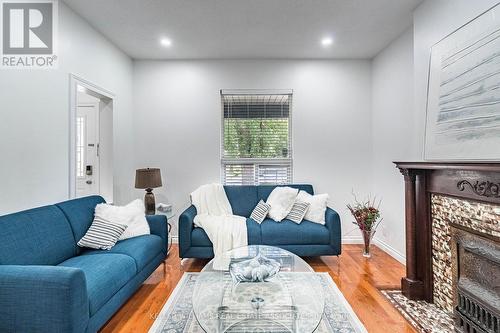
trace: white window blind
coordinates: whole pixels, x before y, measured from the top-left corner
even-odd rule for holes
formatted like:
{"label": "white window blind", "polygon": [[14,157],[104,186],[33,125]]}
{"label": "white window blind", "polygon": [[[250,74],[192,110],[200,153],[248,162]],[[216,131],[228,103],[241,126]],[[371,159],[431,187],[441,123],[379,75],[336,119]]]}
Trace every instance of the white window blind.
{"label": "white window blind", "polygon": [[223,91],[221,92],[222,112],[222,145],[221,149],[222,183],[230,185],[288,184],[292,182],[291,114],[292,100],[292,91],[286,91],[271,92],[267,91]]}

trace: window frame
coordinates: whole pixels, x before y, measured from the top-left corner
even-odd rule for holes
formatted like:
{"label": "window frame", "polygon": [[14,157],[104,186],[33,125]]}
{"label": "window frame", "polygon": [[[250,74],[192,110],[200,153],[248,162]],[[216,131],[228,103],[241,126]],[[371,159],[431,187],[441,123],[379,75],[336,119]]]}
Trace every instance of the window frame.
{"label": "window frame", "polygon": [[[226,186],[225,166],[230,164],[241,165],[249,164],[254,166],[263,165],[267,166],[278,165],[288,165],[290,170],[289,173],[288,182],[283,184],[279,183],[275,184],[274,185],[281,185],[293,183],[294,168],[293,157],[293,89],[220,89],[221,117],[220,140],[220,179],[222,184]],[[230,158],[224,157],[224,136],[225,132],[224,103],[224,96],[228,95],[289,95],[288,134],[288,143],[289,149],[288,154],[288,158]],[[260,185],[258,182],[258,177],[255,177],[253,185]],[[240,186],[248,184],[229,184],[228,185]],[[258,173],[258,166],[253,172]],[[264,184],[265,185],[273,185],[268,183]]]}

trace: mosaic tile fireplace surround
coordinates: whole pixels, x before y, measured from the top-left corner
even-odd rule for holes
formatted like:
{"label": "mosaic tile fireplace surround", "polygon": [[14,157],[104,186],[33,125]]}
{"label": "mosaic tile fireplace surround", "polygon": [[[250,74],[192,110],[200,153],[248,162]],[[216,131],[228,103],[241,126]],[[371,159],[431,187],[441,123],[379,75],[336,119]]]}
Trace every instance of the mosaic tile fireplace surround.
{"label": "mosaic tile fireplace surround", "polygon": [[500,205],[493,205],[439,195],[431,194],[431,201],[432,231],[432,254],[433,276],[434,285],[433,292],[433,299],[436,306],[452,314],[454,310],[456,296],[453,292],[453,273],[454,261],[458,258],[454,258],[452,248],[452,224],[464,227],[482,234],[500,237]]}
{"label": "mosaic tile fireplace surround", "polygon": [[405,177],[407,268],[407,276],[402,279],[402,293],[411,300],[424,300],[449,313],[455,319],[455,330],[459,332],[476,333],[484,332],[500,333],[500,164],[494,163],[447,164],[443,163],[395,163]]}

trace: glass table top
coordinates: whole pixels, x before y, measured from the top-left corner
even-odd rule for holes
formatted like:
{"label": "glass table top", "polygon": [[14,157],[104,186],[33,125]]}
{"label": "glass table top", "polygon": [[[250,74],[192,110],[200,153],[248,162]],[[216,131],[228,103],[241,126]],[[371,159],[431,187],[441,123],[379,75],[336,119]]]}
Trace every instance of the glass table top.
{"label": "glass table top", "polygon": [[213,260],[208,263],[198,276],[192,297],[194,313],[201,327],[207,332],[246,332],[311,333],[316,329],[322,317],[324,306],[323,288],[318,277],[307,263],[299,257],[288,251],[275,247],[256,245],[236,249],[227,253],[227,258],[232,263],[240,262],[260,256],[278,261],[281,266],[280,271],[273,277],[264,282],[250,282],[234,283],[229,270],[223,271],[214,270],[212,265]]}

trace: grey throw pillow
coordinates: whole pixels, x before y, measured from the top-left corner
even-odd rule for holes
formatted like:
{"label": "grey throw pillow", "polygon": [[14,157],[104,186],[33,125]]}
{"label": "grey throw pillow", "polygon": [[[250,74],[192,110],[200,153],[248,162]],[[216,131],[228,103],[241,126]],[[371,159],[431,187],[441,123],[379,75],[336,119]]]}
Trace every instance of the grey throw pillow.
{"label": "grey throw pillow", "polygon": [[263,221],[266,217],[269,211],[271,206],[263,201],[264,200],[260,200],[259,202],[252,212],[250,218],[254,220],[259,224],[263,222]]}
{"label": "grey throw pillow", "polygon": [[293,205],[291,210],[289,214],[287,215],[286,219],[288,219],[298,224],[300,224],[304,218],[310,206],[310,204],[305,202],[296,201]]}
{"label": "grey throw pillow", "polygon": [[86,233],[79,241],[77,244],[78,246],[96,249],[110,250],[116,243],[127,227],[126,225],[114,223],[103,219],[96,216],[90,227]]}

